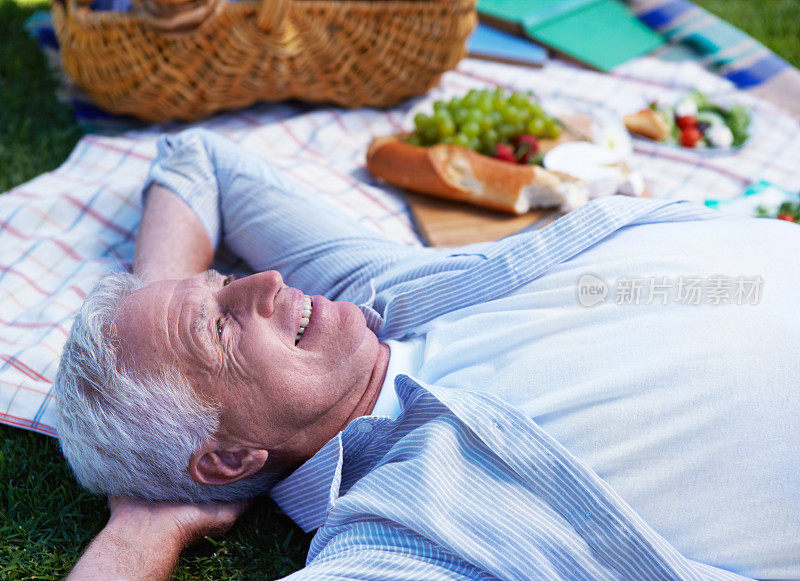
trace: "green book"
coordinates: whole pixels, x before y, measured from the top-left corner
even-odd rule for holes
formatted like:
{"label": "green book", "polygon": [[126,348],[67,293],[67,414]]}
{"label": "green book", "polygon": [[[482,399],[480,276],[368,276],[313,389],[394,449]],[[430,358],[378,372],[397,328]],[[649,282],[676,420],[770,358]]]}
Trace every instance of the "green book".
{"label": "green book", "polygon": [[663,37],[638,20],[619,0],[478,0],[478,10],[482,19],[511,31],[521,32],[533,39],[565,55],[602,71],[608,71],[620,64],[635,57],[651,52],[665,43]]}

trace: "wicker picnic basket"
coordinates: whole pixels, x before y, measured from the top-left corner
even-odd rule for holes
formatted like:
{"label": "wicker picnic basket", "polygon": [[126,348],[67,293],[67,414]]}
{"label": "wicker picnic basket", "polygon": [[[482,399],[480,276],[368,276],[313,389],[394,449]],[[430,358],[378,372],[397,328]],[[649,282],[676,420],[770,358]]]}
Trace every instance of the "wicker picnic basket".
{"label": "wicker picnic basket", "polygon": [[465,53],[465,41],[476,23],[475,0],[241,0],[135,0],[132,12],[91,11],[86,0],[55,0],[52,11],[65,71],[100,107],[115,113],[130,114],[152,123],[173,119],[194,120],[221,110],[243,107],[258,101],[276,101],[290,98],[353,107],[365,106],[388,107],[405,98],[421,94],[436,84],[441,74],[455,66]]}

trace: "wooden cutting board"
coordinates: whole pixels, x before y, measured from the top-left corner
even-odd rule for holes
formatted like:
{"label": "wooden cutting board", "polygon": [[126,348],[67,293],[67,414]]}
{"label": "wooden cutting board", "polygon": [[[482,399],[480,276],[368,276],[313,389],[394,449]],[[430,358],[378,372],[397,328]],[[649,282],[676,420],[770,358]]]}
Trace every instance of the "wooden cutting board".
{"label": "wooden cutting board", "polygon": [[[552,209],[538,209],[520,216],[510,215],[471,205],[413,193],[407,192],[407,199],[418,234],[427,245],[449,247],[497,239],[520,231],[530,227],[542,227],[559,217],[562,214]],[[590,139],[592,120],[589,115],[574,115],[560,119],[565,128],[558,140],[540,140],[540,147],[544,152],[563,142]]]}
{"label": "wooden cutting board", "polygon": [[425,243],[430,246],[451,247],[477,242],[494,240],[520,231],[529,227],[542,227],[562,214],[551,209],[532,211],[520,216],[515,216],[486,209],[414,193],[406,192],[416,230]]}

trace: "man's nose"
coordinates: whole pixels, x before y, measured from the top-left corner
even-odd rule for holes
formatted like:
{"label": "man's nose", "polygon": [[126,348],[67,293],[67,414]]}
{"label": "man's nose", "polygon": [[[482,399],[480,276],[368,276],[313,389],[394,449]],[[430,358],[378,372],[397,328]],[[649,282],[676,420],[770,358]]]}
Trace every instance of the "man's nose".
{"label": "man's nose", "polygon": [[279,272],[273,270],[258,273],[235,280],[224,289],[228,309],[241,312],[254,312],[263,317],[271,316],[275,308],[275,297],[283,286],[283,279]]}

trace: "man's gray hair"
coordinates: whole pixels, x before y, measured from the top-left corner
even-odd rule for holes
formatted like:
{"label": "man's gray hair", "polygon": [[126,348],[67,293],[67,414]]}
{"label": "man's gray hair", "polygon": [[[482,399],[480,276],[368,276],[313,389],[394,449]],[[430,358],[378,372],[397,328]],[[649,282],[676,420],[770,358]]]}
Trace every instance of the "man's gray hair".
{"label": "man's gray hair", "polygon": [[121,303],[145,284],[136,276],[122,271],[103,277],[86,299],[75,320],[65,346],[55,382],[55,399],[57,410],[57,426],[62,450],[80,483],[94,493],[112,496],[128,496],[152,500],[197,502],[250,498],[267,491],[278,479],[276,474],[264,471],[235,483],[223,486],[205,485],[193,480],[188,471],[190,456],[215,434],[219,426],[219,413],[214,403],[201,400],[177,369],[128,370],[121,362],[125,346],[119,342],[115,321]]}

